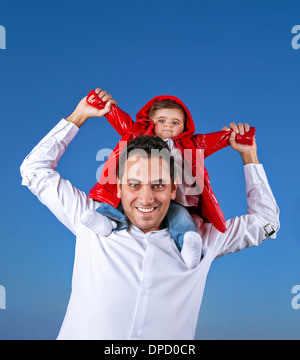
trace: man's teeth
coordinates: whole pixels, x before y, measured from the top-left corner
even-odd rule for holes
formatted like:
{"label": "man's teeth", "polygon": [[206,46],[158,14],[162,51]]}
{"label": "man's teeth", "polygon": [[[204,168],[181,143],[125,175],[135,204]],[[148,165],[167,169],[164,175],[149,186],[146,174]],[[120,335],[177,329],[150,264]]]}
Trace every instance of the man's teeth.
{"label": "man's teeth", "polygon": [[144,208],[138,208],[139,211],[146,212],[150,212],[154,210],[154,208],[146,208],[148,209]]}

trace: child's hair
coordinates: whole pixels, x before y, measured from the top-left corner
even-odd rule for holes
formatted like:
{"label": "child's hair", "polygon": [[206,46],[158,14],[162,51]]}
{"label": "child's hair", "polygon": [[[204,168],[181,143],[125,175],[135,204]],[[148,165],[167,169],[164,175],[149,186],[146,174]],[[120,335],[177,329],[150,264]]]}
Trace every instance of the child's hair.
{"label": "child's hair", "polygon": [[182,106],[175,101],[174,100],[166,99],[167,100],[158,101],[154,102],[154,103],[150,109],[148,116],[149,119],[153,119],[151,118],[153,117],[155,112],[160,109],[181,109],[183,112],[186,119],[186,115],[185,111]]}

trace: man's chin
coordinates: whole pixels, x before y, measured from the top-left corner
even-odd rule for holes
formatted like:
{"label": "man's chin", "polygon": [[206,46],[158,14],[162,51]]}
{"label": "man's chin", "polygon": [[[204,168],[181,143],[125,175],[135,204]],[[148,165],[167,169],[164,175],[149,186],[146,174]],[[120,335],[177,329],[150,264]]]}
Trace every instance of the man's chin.
{"label": "man's chin", "polygon": [[146,227],[142,228],[141,226],[137,226],[142,232],[146,233],[154,231],[158,231],[162,229],[161,226],[156,227],[158,226],[151,227],[153,226],[149,227],[151,228]]}
{"label": "man's chin", "polygon": [[153,221],[153,218],[149,217],[145,217],[142,219],[132,219],[131,223],[145,233],[152,231],[156,231],[161,229],[161,222],[157,222]]}
{"label": "man's chin", "polygon": [[139,221],[132,224],[134,225],[141,230],[141,231],[146,233],[147,232],[158,230],[160,229],[160,224],[159,226],[146,220],[142,220],[144,221]]}

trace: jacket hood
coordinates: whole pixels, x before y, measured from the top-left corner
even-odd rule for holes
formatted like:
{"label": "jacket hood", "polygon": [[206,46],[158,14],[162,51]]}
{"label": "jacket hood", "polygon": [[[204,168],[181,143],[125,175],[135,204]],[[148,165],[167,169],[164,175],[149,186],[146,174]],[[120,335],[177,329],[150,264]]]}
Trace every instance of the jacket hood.
{"label": "jacket hood", "polygon": [[184,132],[180,135],[175,138],[178,139],[182,137],[187,136],[191,137],[195,132],[195,127],[194,122],[190,113],[190,112],[184,103],[178,98],[173,96],[167,95],[160,95],[162,96],[157,96],[152,99],[137,113],[136,117],[137,121],[147,122],[151,122],[152,121],[148,119],[148,115],[151,108],[154,103],[158,101],[167,100],[172,100],[176,102],[180,105],[181,105],[185,112],[186,113],[185,128]]}

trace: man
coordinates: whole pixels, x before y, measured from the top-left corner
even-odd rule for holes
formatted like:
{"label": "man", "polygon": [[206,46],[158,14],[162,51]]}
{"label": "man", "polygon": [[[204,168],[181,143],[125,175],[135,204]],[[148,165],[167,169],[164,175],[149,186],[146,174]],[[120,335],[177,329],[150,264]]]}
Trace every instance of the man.
{"label": "man", "polygon": [[[108,236],[99,236],[92,230],[95,224],[88,223],[100,204],[71,185],[69,181],[62,179],[56,169],[59,160],[66,148],[78,132],[80,127],[89,117],[106,115],[114,101],[104,91],[100,97],[107,103],[103,110],[98,110],[87,105],[84,98],[68,118],[61,120],[31,152],[26,158],[21,166],[22,184],[26,186],[77,236],[71,296],[67,312],[58,339],[153,339],[176,340],[193,339],[208,271],[213,260],[218,257],[252,246],[256,246],[269,237],[275,238],[279,227],[279,211],[268,182],[262,165],[258,163],[256,144],[252,146],[237,144],[235,138],[237,132],[242,133],[249,130],[249,125],[231,124],[232,132],[230,139],[231,147],[240,153],[244,162],[247,198],[249,207],[246,215],[226,221],[227,231],[223,234],[210,223],[199,224],[204,256],[196,268],[189,270],[163,222],[170,202],[176,196],[176,185],[172,180],[172,161],[168,162],[166,158],[150,157],[143,139],[135,139],[134,148],[142,148],[144,155],[138,156],[125,152],[124,166],[118,177],[118,192],[125,215],[116,208],[116,213],[107,215],[117,222],[117,228]],[[108,221],[107,217],[98,214],[100,227]]]}

